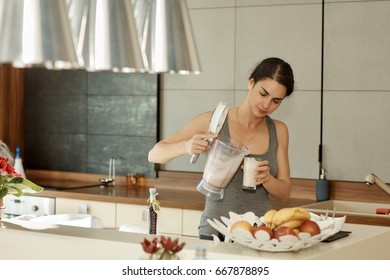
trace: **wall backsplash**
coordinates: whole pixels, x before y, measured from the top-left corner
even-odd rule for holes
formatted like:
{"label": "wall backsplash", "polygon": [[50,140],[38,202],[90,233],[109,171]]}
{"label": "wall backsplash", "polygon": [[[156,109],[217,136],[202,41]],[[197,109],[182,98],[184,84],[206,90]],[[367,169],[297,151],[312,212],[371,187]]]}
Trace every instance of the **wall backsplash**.
{"label": "wall backsplash", "polygon": [[25,74],[25,137],[24,164],[26,168],[104,174],[108,173],[109,157],[116,157],[116,175],[124,175],[129,172],[144,174],[149,177],[156,177],[154,166],[147,161],[147,153],[157,140],[157,75],[145,74],[130,74],[107,72],[64,71],[51,71],[43,69],[26,69]]}

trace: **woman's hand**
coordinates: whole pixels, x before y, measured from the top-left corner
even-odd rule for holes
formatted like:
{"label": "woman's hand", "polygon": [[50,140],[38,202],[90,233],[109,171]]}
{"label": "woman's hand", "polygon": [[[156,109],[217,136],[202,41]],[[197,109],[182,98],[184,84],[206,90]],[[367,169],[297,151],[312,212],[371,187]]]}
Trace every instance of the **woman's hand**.
{"label": "woman's hand", "polygon": [[270,170],[269,163],[267,160],[262,160],[264,161],[259,161],[258,164],[257,168],[258,174],[255,176],[256,180],[256,185],[267,183],[271,176],[270,174]]}
{"label": "woman's hand", "polygon": [[212,133],[208,133],[206,134],[197,134],[195,135],[190,139],[186,142],[186,152],[189,154],[204,154],[209,147],[211,143],[211,141],[210,140],[218,137],[218,134]]}

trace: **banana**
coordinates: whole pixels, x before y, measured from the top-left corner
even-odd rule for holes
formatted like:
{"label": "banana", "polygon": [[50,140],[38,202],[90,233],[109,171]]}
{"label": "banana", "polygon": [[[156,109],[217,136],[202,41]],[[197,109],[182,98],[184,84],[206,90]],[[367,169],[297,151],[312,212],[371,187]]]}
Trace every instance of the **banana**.
{"label": "banana", "polygon": [[278,211],[273,215],[272,224],[271,228],[274,228],[288,221],[293,220],[301,220],[303,221],[310,220],[310,214],[306,209],[299,207],[293,207],[291,208],[283,208]]}
{"label": "banana", "polygon": [[277,226],[276,229],[280,227],[285,226],[289,227],[293,229],[299,228],[304,222],[303,220],[290,220],[288,221],[287,221]]}
{"label": "banana", "polygon": [[272,209],[268,211],[264,214],[264,220],[265,226],[267,226],[269,228],[273,229],[272,226],[273,217],[278,211],[274,209]]}

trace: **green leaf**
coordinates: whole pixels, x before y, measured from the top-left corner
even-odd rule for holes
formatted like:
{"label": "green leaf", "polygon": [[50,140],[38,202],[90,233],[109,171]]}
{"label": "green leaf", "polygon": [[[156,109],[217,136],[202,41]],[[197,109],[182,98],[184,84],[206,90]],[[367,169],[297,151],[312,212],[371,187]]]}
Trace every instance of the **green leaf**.
{"label": "green leaf", "polygon": [[[44,189],[44,188],[24,178],[21,178],[24,180],[20,183],[26,186],[32,190],[33,191],[29,191],[30,193],[39,192],[43,191]],[[26,190],[25,192],[27,192]]]}
{"label": "green leaf", "polygon": [[21,197],[24,193],[24,192],[20,187],[20,185],[13,185],[8,187],[8,194],[11,194],[17,197]]}
{"label": "green leaf", "polygon": [[19,197],[23,195],[25,193],[35,193],[43,191],[43,188],[28,180],[28,179],[17,177],[7,176],[3,182],[0,189],[0,198],[4,197],[5,195],[10,194]]}
{"label": "green leaf", "polygon": [[8,194],[8,189],[6,188],[1,188],[0,191],[0,199],[4,197]]}
{"label": "green leaf", "polygon": [[15,184],[22,183],[23,182],[23,178],[19,177],[13,177],[10,181],[9,179],[9,183],[14,183]]}

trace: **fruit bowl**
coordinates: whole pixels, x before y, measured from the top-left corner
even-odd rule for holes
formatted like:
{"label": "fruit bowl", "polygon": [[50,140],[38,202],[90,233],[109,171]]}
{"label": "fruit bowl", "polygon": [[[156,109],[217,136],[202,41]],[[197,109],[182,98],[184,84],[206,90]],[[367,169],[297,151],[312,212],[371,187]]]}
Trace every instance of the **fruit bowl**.
{"label": "fruit bowl", "polygon": [[302,249],[307,248],[326,239],[341,230],[342,227],[345,222],[346,216],[333,218],[315,214],[310,212],[311,220],[315,221],[319,226],[321,230],[321,233],[313,236],[305,232],[299,232],[297,236],[288,235],[282,236],[278,239],[274,238],[270,239],[268,234],[255,234],[255,237],[248,231],[241,229],[235,230],[234,234],[230,232],[230,228],[235,222],[244,220],[249,222],[250,224],[260,226],[264,224],[264,217],[258,217],[252,212],[248,212],[244,214],[237,214],[233,212],[229,212],[229,218],[221,216],[222,223],[219,219],[207,220],[212,227],[225,236],[225,241],[230,240],[234,242],[257,250],[273,252],[279,252],[298,251]]}

